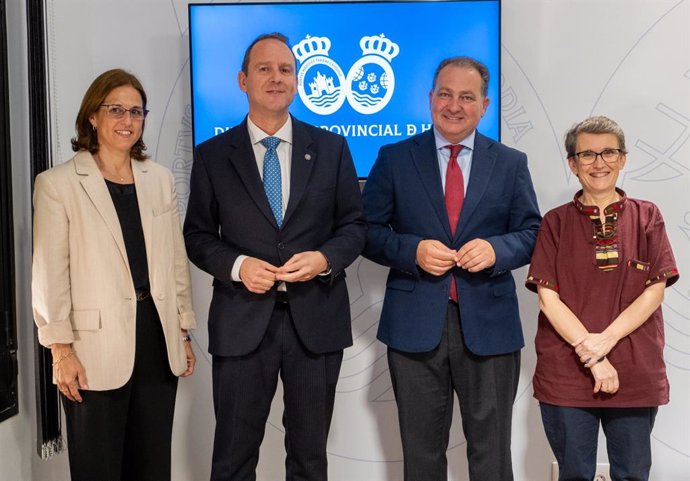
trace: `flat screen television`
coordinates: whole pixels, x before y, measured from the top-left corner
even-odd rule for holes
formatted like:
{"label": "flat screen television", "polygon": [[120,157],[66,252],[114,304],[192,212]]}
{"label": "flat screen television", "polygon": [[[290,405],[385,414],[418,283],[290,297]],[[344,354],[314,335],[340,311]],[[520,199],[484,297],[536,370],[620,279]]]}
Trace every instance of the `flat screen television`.
{"label": "flat screen television", "polygon": [[474,57],[487,65],[491,78],[489,89],[490,106],[479,126],[481,133],[498,140],[500,130],[500,1],[496,0],[454,1],[391,1],[387,2],[259,3],[189,4],[189,24],[194,146],[241,122],[248,111],[246,95],[237,86],[237,76],[246,47],[259,35],[276,31],[288,36],[297,60],[298,91],[290,111],[298,119],[343,135],[347,138],[359,177],[366,178],[381,146],[401,140],[430,128],[429,93],[435,68],[443,58],[461,55]]}

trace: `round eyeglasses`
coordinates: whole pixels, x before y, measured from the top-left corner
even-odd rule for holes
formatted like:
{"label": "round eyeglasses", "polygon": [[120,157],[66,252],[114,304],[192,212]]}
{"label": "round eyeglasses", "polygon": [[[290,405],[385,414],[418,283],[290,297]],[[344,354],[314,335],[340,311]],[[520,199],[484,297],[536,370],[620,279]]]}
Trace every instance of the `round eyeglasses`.
{"label": "round eyeglasses", "polygon": [[117,104],[101,104],[100,107],[106,108],[106,113],[108,117],[116,119],[123,119],[125,115],[128,111],[132,120],[143,120],[147,115],[150,111],[139,107],[133,107],[128,109],[121,105]]}
{"label": "round eyeglasses", "polygon": [[620,154],[624,151],[619,148],[610,148],[602,150],[601,152],[596,152],[589,150],[578,152],[573,155],[579,160],[582,165],[590,165],[596,161],[597,157],[601,156],[602,160],[607,163],[610,164],[614,163],[619,160]]}

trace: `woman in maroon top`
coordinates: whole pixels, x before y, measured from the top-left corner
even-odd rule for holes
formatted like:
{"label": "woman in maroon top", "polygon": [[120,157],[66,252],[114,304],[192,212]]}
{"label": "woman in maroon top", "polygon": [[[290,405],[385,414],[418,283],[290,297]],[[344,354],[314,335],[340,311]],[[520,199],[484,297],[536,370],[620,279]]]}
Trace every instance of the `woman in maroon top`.
{"label": "woman in maroon top", "polygon": [[665,288],[678,280],[678,273],[661,214],[655,205],[646,201],[628,198],[615,184],[626,161],[625,139],[621,128],[607,117],[591,117],[572,127],[566,136],[565,143],[570,168],[583,186],[572,201],[549,212],[544,216],[530,266],[527,287],[539,295],[540,314],[536,338],[537,366],[533,381],[534,395],[539,401],[546,435],[558,461],[560,481],[591,481],[595,475],[598,432],[601,424],[606,437],[612,480],[648,480],[651,463],[650,436],[658,406],[669,402],[669,387],[663,358],[664,332],[661,304]]}

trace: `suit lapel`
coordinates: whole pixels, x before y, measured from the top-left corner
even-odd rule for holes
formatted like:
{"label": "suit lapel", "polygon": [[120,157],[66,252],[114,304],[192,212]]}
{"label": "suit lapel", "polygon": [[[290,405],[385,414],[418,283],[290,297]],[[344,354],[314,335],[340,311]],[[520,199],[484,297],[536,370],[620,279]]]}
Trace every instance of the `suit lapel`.
{"label": "suit lapel", "polygon": [[148,266],[153,266],[151,255],[152,251],[152,236],[153,214],[151,206],[157,205],[152,197],[153,180],[149,171],[147,162],[131,161],[135,184],[137,199],[141,220],[144,235]]}
{"label": "suit lapel", "polygon": [[231,145],[231,149],[229,161],[234,167],[238,175],[245,186],[249,195],[262,213],[277,229],[278,227],[270,207],[258,169],[252,145],[250,140],[246,118],[243,123],[232,130],[232,135],[230,139]]}
{"label": "suit lapel", "polygon": [[470,178],[456,233],[456,237],[461,236],[463,231],[472,215],[479,205],[486,191],[490,184],[491,174],[494,168],[496,160],[496,155],[489,150],[490,140],[477,132],[475,136],[475,144],[472,159],[472,164]]}
{"label": "suit lapel", "polygon": [[286,211],[284,216],[283,225],[287,222],[296,209],[306,189],[314,163],[317,161],[316,156],[316,152],[311,148],[312,144],[312,140],[307,131],[302,123],[293,117],[292,122],[293,138],[291,168],[290,181],[290,195]]}
{"label": "suit lapel", "polygon": [[89,152],[80,152],[75,158],[75,165],[76,173],[82,177],[80,182],[87,195],[100,215],[114,239],[128,270],[129,270],[128,260],[120,223],[110,194],[103,178],[99,171],[94,159]]}
{"label": "suit lapel", "polygon": [[440,174],[433,130],[429,130],[426,134],[420,137],[418,142],[411,151],[412,158],[420,176],[422,184],[427,192],[427,196],[431,202],[435,212],[442,224],[448,238],[452,237],[447,211],[445,205],[445,199]]}

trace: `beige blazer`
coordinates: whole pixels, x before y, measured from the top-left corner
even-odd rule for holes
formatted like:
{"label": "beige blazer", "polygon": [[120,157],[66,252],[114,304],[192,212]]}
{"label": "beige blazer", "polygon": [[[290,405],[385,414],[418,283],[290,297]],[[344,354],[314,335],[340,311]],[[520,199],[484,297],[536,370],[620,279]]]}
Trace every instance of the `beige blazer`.
{"label": "beige blazer", "polygon": [[[106,184],[91,154],[82,150],[67,162],[40,174],[36,179],[34,190],[34,243],[32,277],[33,312],[40,343],[47,347],[54,343],[73,343],[73,348],[84,367],[90,390],[108,390],[120,387],[130,379],[133,368],[135,347],[135,320],[137,303],[120,224]],[[180,330],[195,328],[188,264],[180,223],[174,180],[170,171],[150,160],[142,162],[131,160],[146,246],[151,293],[161,319],[171,369],[177,376],[186,369],[186,358]]]}

